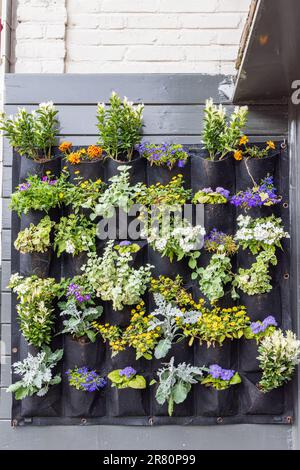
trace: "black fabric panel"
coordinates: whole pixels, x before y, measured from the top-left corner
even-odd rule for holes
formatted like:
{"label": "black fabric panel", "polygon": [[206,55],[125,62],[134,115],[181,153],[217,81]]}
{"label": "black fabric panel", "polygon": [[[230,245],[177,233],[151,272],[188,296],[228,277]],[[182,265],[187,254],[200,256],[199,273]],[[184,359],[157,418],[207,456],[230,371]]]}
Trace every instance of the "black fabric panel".
{"label": "black fabric panel", "polygon": [[[244,423],[290,424],[292,413],[292,385],[288,384],[280,389],[264,394],[257,389],[256,385],[260,377],[257,359],[257,344],[253,341],[226,340],[222,346],[209,347],[196,341],[190,347],[185,340],[173,345],[166,358],[159,360],[135,359],[135,351],[131,348],[112,357],[109,345],[99,340],[94,344],[77,342],[67,335],[63,337],[59,335],[55,337],[51,345],[52,349],[64,346],[65,355],[58,367],[62,374],[62,384],[51,388],[45,398],[31,397],[21,402],[13,401],[13,417],[15,424],[52,425],[58,424],[67,425],[111,424],[122,425],[141,425],[146,426],[172,424],[185,425],[206,425]],[[97,369],[104,377],[113,369],[132,366],[145,377],[148,383],[163,363],[168,361],[174,355],[176,363],[185,361],[199,366],[217,363],[223,367],[237,369],[242,374],[242,383],[224,391],[216,391],[200,385],[194,386],[186,402],[174,406],[174,416],[168,417],[167,405],[159,406],[155,399],[156,385],[152,386],[143,391],[128,389],[119,390],[108,385],[103,391],[91,394],[86,394],[69,387],[65,372],[72,367],[86,366]],[[289,293],[289,240],[284,240],[283,251],[277,250],[278,266],[271,272],[274,276],[274,287],[271,293],[253,297],[242,294],[238,304],[245,304],[252,322],[273,314],[281,327],[286,329],[291,327],[291,315]],[[194,148],[190,163],[180,171],[190,183],[194,192],[206,186],[222,186],[233,193],[243,182],[242,167],[231,158],[215,164],[202,159],[203,152]],[[144,242],[140,242],[142,247],[133,263],[137,267],[148,262],[155,266],[153,273],[156,278],[161,274],[173,277],[178,273],[182,275],[186,286],[192,286],[196,300],[201,293],[195,282],[191,282],[191,272],[185,261],[169,263],[168,258],[163,258]],[[287,231],[289,227],[288,193],[289,185],[287,151],[282,150],[276,160],[274,174],[279,194],[283,194],[283,205],[272,210],[250,211],[250,216],[262,216],[274,212],[282,217]],[[204,222],[207,230],[215,227],[231,234],[235,231],[235,218],[240,212],[229,204],[205,208]],[[132,182],[167,183],[173,174],[148,165],[145,159],[137,159],[132,162]],[[65,254],[59,259],[52,253],[48,275],[58,279],[63,275],[74,275],[80,273],[80,268],[85,260],[85,255],[74,258]],[[13,326],[12,333],[12,362],[24,359],[32,348],[28,347],[18,328],[16,313],[16,298],[12,295]],[[126,326],[129,322],[131,306],[127,306],[120,312],[114,311],[111,302],[103,302],[104,312],[100,321]],[[105,180],[117,173],[118,162],[106,160],[101,168],[90,173],[91,167],[81,169],[81,176],[96,178],[104,176]],[[31,222],[37,223],[44,214],[37,212],[19,218],[12,213],[12,242],[20,231]],[[12,272],[23,270],[29,273],[31,260],[24,258],[12,247]],[[253,260],[251,253],[240,252],[232,259],[233,269],[239,266],[248,267]],[[20,168],[20,157],[14,155],[13,170],[13,189],[21,181]],[[148,312],[155,308],[152,293],[144,296]],[[65,209],[50,211],[50,217],[57,221],[62,214],[71,213]],[[211,255],[203,252],[198,263],[203,266],[208,265]],[[225,307],[234,304],[228,294],[218,303]],[[61,319],[57,308],[56,332],[61,330]],[[99,242],[96,251],[101,255],[104,244]],[[42,262],[37,257],[36,265]]]}

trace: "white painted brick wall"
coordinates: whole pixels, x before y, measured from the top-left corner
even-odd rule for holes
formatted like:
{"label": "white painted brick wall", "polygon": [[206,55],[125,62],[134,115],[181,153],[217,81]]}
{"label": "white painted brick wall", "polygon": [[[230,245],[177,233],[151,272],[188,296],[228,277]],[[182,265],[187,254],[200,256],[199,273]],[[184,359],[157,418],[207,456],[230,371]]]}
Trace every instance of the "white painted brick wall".
{"label": "white painted brick wall", "polygon": [[17,20],[15,38],[16,72],[73,72],[78,73],[111,72],[115,73],[138,72],[191,73],[234,73],[234,65],[243,28],[251,0],[55,0],[17,0],[16,5],[16,16]]}

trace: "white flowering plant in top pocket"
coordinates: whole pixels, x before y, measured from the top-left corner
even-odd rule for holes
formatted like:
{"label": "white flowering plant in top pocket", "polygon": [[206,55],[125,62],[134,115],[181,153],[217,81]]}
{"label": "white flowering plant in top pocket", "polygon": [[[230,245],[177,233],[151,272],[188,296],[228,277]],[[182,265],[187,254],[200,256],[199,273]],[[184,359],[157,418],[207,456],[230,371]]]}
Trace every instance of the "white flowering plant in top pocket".
{"label": "white flowering plant in top pocket", "polygon": [[290,238],[289,233],[284,230],[281,218],[276,218],[274,214],[269,217],[255,219],[248,216],[241,215],[237,218],[238,228],[235,239],[243,249],[249,249],[253,255],[255,255],[263,250],[271,251],[275,253],[276,248],[282,248],[281,241],[284,238]]}

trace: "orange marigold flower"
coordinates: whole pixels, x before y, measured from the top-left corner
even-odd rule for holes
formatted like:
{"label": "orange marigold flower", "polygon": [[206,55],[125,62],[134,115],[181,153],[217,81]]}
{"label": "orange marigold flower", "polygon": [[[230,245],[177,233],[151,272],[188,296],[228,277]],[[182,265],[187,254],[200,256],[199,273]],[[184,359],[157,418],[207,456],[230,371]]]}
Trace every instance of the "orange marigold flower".
{"label": "orange marigold flower", "polygon": [[270,140],[271,141],[268,141],[266,142],[267,146],[267,150],[272,149],[270,150],[275,150],[276,147],[274,142]]}
{"label": "orange marigold flower", "polygon": [[239,143],[239,145],[246,145],[249,141],[248,137],[245,135],[241,137]]}
{"label": "orange marigold flower", "polygon": [[96,158],[101,156],[102,154],[102,148],[95,145],[90,145],[87,150],[87,154],[89,158]]}
{"label": "orange marigold flower", "polygon": [[78,152],[74,152],[70,154],[69,154],[67,158],[68,162],[72,164],[79,164],[81,160],[80,155],[80,153]]}
{"label": "orange marigold flower", "polygon": [[234,152],[234,156],[235,160],[239,161],[242,160],[243,156],[242,151],[240,150],[238,150]]}
{"label": "orange marigold flower", "polygon": [[64,141],[66,142],[62,142],[59,147],[59,150],[64,153],[70,151],[72,147],[72,143],[70,142]]}

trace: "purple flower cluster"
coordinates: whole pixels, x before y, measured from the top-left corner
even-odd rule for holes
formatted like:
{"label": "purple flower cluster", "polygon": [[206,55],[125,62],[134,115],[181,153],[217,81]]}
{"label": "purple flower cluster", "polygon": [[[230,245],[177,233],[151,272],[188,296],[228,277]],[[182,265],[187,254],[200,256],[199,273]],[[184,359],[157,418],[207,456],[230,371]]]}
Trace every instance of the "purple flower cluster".
{"label": "purple flower cluster", "polygon": [[30,186],[30,183],[23,183],[19,185],[19,191],[25,191],[30,188],[31,184]]}
{"label": "purple flower cluster", "polygon": [[230,381],[233,376],[234,376],[235,372],[234,370],[230,370],[224,369],[220,366],[216,364],[212,365],[211,365],[209,369],[209,374],[215,379],[220,379],[226,381]]}
{"label": "purple flower cluster", "polygon": [[47,176],[43,176],[41,180],[41,181],[50,185],[55,185],[57,182],[57,180],[52,180]]}
{"label": "purple flower cluster", "polygon": [[119,244],[119,246],[127,246],[131,245],[131,242],[127,240],[123,240],[125,241],[121,241]]}
{"label": "purple flower cluster", "polygon": [[120,376],[125,376],[128,380],[136,374],[136,370],[130,366],[128,366],[126,367],[119,372]]}
{"label": "purple flower cluster", "polygon": [[219,231],[215,228],[207,235],[205,235],[204,240],[206,242],[213,242],[219,245],[225,244],[224,243],[224,237],[226,237],[226,235],[224,232],[220,231]]}
{"label": "purple flower cluster", "polygon": [[93,392],[105,387],[107,384],[107,380],[99,375],[95,370],[90,370],[86,367],[80,367],[82,368],[77,368],[73,370],[67,370],[66,374],[69,380],[75,381],[77,385],[79,385],[84,391],[89,392]]}
{"label": "purple flower cluster", "polygon": [[72,283],[68,286],[67,290],[67,294],[66,292],[67,297],[74,296],[77,302],[82,303],[91,299],[91,295],[89,294],[84,294],[82,293],[83,289],[82,287],[74,283]]}
{"label": "purple flower cluster", "polygon": [[[278,204],[281,200],[281,198],[277,196],[273,181],[273,177],[268,176],[261,181],[259,186],[255,186],[254,188],[243,191],[238,193],[232,197],[230,202],[236,207],[244,206],[249,208],[256,207],[260,207],[267,204],[270,205]],[[263,195],[263,197],[260,196]]]}
{"label": "purple flower cluster", "polygon": [[267,316],[262,322],[260,321],[252,322],[250,326],[252,333],[255,334],[263,333],[269,326],[277,326],[277,323],[274,317],[272,316]]}
{"label": "purple flower cluster", "polygon": [[[180,151],[184,151],[177,148],[172,144],[164,143],[155,145],[143,142],[135,147],[140,153],[140,154],[145,156],[151,162],[162,162],[171,169],[174,165],[174,159],[176,159],[176,154]],[[183,168],[186,163],[186,159],[179,159],[176,163],[179,168]]]}

